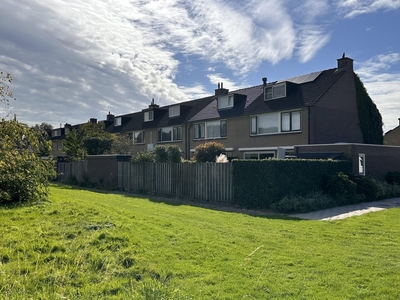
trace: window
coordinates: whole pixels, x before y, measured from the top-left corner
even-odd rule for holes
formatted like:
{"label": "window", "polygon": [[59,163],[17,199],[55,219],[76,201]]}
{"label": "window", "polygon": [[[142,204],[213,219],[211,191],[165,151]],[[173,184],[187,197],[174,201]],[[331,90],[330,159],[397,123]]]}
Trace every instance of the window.
{"label": "window", "polygon": [[366,172],[365,174],[365,154],[360,153],[359,156],[359,175],[365,176]]}
{"label": "window", "polygon": [[115,118],[114,121],[114,126],[121,126],[121,117],[117,117],[119,118]]}
{"label": "window", "polygon": [[270,100],[278,98],[286,97],[286,83],[279,83],[281,84],[272,85],[274,86],[265,88],[265,100]]}
{"label": "window", "polygon": [[227,135],[227,122],[226,120],[223,120],[219,121],[215,121],[203,123],[194,124],[194,139],[204,139],[202,138],[208,139],[226,137]]}
{"label": "window", "polygon": [[143,144],[144,142],[144,131],[139,131],[135,132],[131,132],[127,133],[127,136],[129,140],[133,140],[135,144]]}
{"label": "window", "polygon": [[55,129],[57,130],[53,130],[52,133],[52,137],[61,136],[61,129]]}
{"label": "window", "polygon": [[173,117],[181,115],[180,114],[180,105],[177,105],[169,107],[169,117]]}
{"label": "window", "polygon": [[224,96],[218,97],[218,101],[217,99],[218,105],[218,109],[221,109],[230,108],[234,106],[233,102],[234,98],[233,95],[228,95]]}
{"label": "window", "polygon": [[65,127],[65,135],[67,135],[68,134],[70,130],[69,127]]}
{"label": "window", "polygon": [[267,114],[256,116],[251,117],[251,134],[261,134],[278,133],[279,131],[279,113],[269,113],[271,114]]}
{"label": "window", "polygon": [[62,150],[62,145],[63,147],[62,141],[57,141],[57,150]]}
{"label": "window", "polygon": [[301,111],[291,111],[293,112],[275,113],[271,113],[260,115],[250,117],[250,135],[256,135],[269,134],[294,131],[301,131]]}
{"label": "window", "polygon": [[182,127],[180,126],[176,126],[178,127],[168,127],[162,128],[158,130],[158,142],[165,142],[178,141],[182,140]]}
{"label": "window", "polygon": [[260,160],[264,159],[273,158],[275,157],[274,152],[245,152],[244,155],[244,159],[249,159]]}
{"label": "window", "polygon": [[154,117],[154,112],[152,111],[148,111],[144,113],[144,121],[146,122],[153,121]]}
{"label": "window", "polygon": [[294,111],[292,112],[282,113],[281,116],[281,128],[282,132],[293,131],[299,131],[300,129],[300,111]]}

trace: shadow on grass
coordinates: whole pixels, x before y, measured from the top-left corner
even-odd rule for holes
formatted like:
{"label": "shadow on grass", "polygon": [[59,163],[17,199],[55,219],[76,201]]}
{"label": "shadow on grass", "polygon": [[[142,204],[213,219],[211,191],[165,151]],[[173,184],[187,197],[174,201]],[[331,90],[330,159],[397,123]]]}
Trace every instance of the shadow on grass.
{"label": "shadow on grass", "polygon": [[150,201],[156,203],[161,203],[173,206],[180,206],[184,205],[213,210],[227,212],[243,214],[251,216],[272,219],[291,220],[300,221],[303,219],[296,218],[266,210],[256,210],[243,208],[229,203],[213,202],[199,199],[195,200],[175,197],[162,195],[158,195],[142,194],[124,191],[117,191],[119,190],[110,191],[84,187],[76,186],[60,183],[53,183],[53,186],[63,189],[89,191],[101,194],[115,194],[130,198],[137,198]]}

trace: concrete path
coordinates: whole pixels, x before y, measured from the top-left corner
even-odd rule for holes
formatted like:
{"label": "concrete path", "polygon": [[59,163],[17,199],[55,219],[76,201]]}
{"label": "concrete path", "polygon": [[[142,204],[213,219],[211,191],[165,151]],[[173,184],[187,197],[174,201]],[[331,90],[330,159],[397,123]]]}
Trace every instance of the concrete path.
{"label": "concrete path", "polygon": [[400,207],[400,198],[394,198],[385,200],[370,202],[365,202],[357,204],[342,206],[308,213],[294,214],[289,216],[302,219],[315,220],[337,220],[347,218],[353,216],[361,215],[367,213],[395,207]]}

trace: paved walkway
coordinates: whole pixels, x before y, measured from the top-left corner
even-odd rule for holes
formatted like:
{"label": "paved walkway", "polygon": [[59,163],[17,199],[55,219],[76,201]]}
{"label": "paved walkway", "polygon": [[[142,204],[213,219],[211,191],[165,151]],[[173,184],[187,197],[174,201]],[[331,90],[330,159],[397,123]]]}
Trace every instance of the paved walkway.
{"label": "paved walkway", "polygon": [[302,219],[315,220],[337,220],[347,218],[353,216],[361,215],[367,213],[395,207],[400,207],[400,198],[394,198],[385,200],[370,202],[365,202],[357,204],[342,206],[308,213],[294,214],[289,216]]}

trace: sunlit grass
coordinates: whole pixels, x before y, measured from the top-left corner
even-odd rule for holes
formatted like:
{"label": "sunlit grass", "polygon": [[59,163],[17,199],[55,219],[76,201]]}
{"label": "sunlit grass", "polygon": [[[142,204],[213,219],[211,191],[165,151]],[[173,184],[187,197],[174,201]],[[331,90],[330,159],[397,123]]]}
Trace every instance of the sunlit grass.
{"label": "sunlit grass", "polygon": [[188,206],[151,201],[146,198],[136,198],[118,194],[99,193],[75,189],[65,186],[55,186],[51,188],[50,202],[35,205],[12,208],[0,208],[0,299],[222,299],[400,299],[400,255],[398,250],[400,245],[400,209],[392,209],[343,220],[330,222],[297,220],[285,218],[257,217]]}

